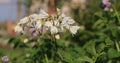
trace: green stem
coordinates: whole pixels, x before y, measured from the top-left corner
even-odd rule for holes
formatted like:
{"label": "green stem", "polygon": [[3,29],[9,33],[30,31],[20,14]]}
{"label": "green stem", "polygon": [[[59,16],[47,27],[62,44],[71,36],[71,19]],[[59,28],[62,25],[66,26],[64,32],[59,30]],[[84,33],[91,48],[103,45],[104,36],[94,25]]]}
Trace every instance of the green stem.
{"label": "green stem", "polygon": [[97,55],[94,57],[93,63],[96,63],[96,61],[99,56],[99,54],[95,54]]}
{"label": "green stem", "polygon": [[50,63],[49,62],[47,55],[45,53],[45,57],[46,63]]}
{"label": "green stem", "polygon": [[118,42],[116,40],[115,44],[118,52],[120,52],[120,50]]}
{"label": "green stem", "polygon": [[63,59],[62,55],[58,52],[57,53],[62,60],[63,60]]}
{"label": "green stem", "polygon": [[112,6],[113,8],[117,17],[119,23],[120,25],[120,18],[118,13],[117,10],[113,4]]}

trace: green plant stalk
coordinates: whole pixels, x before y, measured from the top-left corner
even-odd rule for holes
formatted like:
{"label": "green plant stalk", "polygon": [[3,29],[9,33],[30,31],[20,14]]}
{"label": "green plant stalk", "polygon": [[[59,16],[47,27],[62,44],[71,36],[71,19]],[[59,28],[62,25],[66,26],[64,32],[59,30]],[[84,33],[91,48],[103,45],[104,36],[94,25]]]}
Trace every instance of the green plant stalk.
{"label": "green plant stalk", "polygon": [[51,37],[51,43],[53,44],[53,48],[56,50],[52,50],[52,63],[54,62],[55,53],[57,52],[57,47],[56,40],[54,36],[55,35],[51,35],[52,39]]}
{"label": "green plant stalk", "polygon": [[96,61],[99,56],[99,54],[96,54],[96,56],[94,56],[93,61],[93,63],[96,63]]}
{"label": "green plant stalk", "polygon": [[49,62],[47,55],[45,53],[45,59],[46,63],[50,63]]}
{"label": "green plant stalk", "polygon": [[61,59],[62,61],[63,59],[63,58],[59,51],[58,50],[57,41],[54,34],[53,36],[52,34],[52,42],[55,49],[56,50],[51,52],[53,52],[52,55],[52,61],[54,58],[56,53],[57,55],[58,53],[58,55]]}
{"label": "green plant stalk", "polygon": [[63,58],[61,54],[57,51],[57,53],[62,60],[63,60]]}
{"label": "green plant stalk", "polygon": [[113,9],[114,9],[115,13],[117,16],[117,18],[120,25],[120,18],[118,14],[117,10],[114,5],[112,5]]}
{"label": "green plant stalk", "polygon": [[118,52],[120,52],[120,50],[118,42],[116,40],[115,44]]}

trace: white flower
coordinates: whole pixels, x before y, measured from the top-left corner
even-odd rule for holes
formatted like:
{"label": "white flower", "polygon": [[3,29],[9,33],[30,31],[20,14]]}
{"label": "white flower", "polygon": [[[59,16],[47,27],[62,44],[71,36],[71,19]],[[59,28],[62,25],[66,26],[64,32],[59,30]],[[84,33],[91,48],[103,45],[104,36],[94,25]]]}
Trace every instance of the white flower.
{"label": "white flower", "polygon": [[25,24],[29,22],[29,17],[23,17],[25,18],[21,19],[19,23],[21,24]]}
{"label": "white flower", "polygon": [[[48,32],[52,34],[54,34],[56,39],[59,39],[60,38],[59,35],[56,35],[58,32],[62,32],[66,30],[64,28],[68,29],[72,34],[76,34],[78,29],[81,28],[77,26],[73,26],[75,22],[71,17],[67,17],[64,13],[60,13],[62,12],[58,9],[57,10],[58,14],[56,15],[50,15],[41,9],[40,10],[39,14],[33,14],[20,20],[20,21],[15,28],[15,32],[22,33],[26,31],[25,28],[25,27],[32,28],[30,27],[35,28],[36,32],[43,31],[44,31],[44,33]],[[27,41],[26,39],[25,43]]]}
{"label": "white flower", "polygon": [[69,29],[72,34],[76,34],[78,29],[81,27],[77,26],[70,26],[70,29]]}
{"label": "white flower", "polygon": [[75,21],[70,17],[64,17],[62,20],[62,21],[61,25],[67,28],[68,30],[70,26],[70,25],[75,23]]}
{"label": "white flower", "polygon": [[39,19],[48,17],[49,16],[44,10],[40,9],[39,14]]}
{"label": "white flower", "polygon": [[61,23],[62,26],[66,26],[67,24],[67,20],[65,19],[63,19]]}
{"label": "white flower", "polygon": [[14,31],[18,33],[23,33],[23,29],[21,25],[21,24],[18,23],[16,27],[15,25]]}
{"label": "white flower", "polygon": [[70,24],[74,24],[75,22],[72,18],[68,17],[68,19],[67,23]]}
{"label": "white flower", "polygon": [[37,21],[39,17],[38,18],[38,14],[33,14],[29,16],[29,17],[31,21],[32,22]]}
{"label": "white flower", "polygon": [[60,35],[58,34],[56,35],[55,36],[56,39],[60,39]]}
{"label": "white flower", "polygon": [[25,43],[29,42],[28,41],[28,39],[26,38],[22,41]]}
{"label": "white flower", "polygon": [[61,12],[59,8],[57,8],[57,13],[59,16]]}
{"label": "white flower", "polygon": [[49,28],[53,26],[53,23],[50,21],[46,21],[44,25],[45,27]]}
{"label": "white flower", "polygon": [[64,31],[64,27],[62,26],[60,26],[58,30],[60,31],[58,32],[63,32]]}
{"label": "white flower", "polygon": [[42,25],[42,21],[40,20],[38,21],[36,21],[35,29],[36,28],[37,29],[41,29]]}
{"label": "white flower", "polygon": [[58,31],[57,27],[53,26],[50,28],[50,30],[51,34],[55,34],[59,32]]}
{"label": "white flower", "polygon": [[76,22],[70,17],[64,17],[62,21],[64,22],[62,23],[70,24],[74,24]]}
{"label": "white flower", "polygon": [[60,20],[65,17],[67,16],[63,13],[61,14],[60,15],[58,19],[60,19]]}
{"label": "white flower", "polygon": [[58,20],[54,20],[53,22],[54,26],[60,26],[60,24]]}

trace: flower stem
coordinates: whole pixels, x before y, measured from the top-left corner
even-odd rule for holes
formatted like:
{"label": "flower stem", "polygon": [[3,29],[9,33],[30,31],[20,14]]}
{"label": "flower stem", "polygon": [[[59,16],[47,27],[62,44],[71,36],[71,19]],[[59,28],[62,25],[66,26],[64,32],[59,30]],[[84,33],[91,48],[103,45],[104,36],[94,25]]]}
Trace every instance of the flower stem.
{"label": "flower stem", "polygon": [[63,59],[62,55],[58,52],[57,53],[62,60],[63,60]]}
{"label": "flower stem", "polygon": [[50,63],[49,62],[47,55],[45,53],[45,59],[46,63]]}
{"label": "flower stem", "polygon": [[113,8],[117,17],[117,18],[120,25],[120,18],[117,10],[115,6],[113,4],[112,6]]}
{"label": "flower stem", "polygon": [[115,44],[118,52],[120,52],[120,50],[118,42],[116,40]]}

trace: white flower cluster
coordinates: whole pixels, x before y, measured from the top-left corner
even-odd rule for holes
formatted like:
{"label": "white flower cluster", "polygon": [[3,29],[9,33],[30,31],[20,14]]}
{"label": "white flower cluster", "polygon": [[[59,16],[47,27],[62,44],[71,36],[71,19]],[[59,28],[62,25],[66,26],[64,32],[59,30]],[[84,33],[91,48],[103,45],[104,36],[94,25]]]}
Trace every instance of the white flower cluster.
{"label": "white flower cluster", "polygon": [[24,28],[26,27],[33,28],[40,33],[46,32],[52,34],[59,34],[60,32],[64,32],[65,29],[68,29],[71,33],[72,34],[76,34],[77,31],[80,27],[76,25],[75,24],[74,26],[75,22],[72,18],[67,16],[63,13],[62,14],[58,8],[57,13],[57,15],[50,15],[43,10],[41,8],[39,14],[33,14],[27,17],[25,17],[19,21],[20,22],[16,25],[15,30],[15,32],[22,33],[24,33]]}

